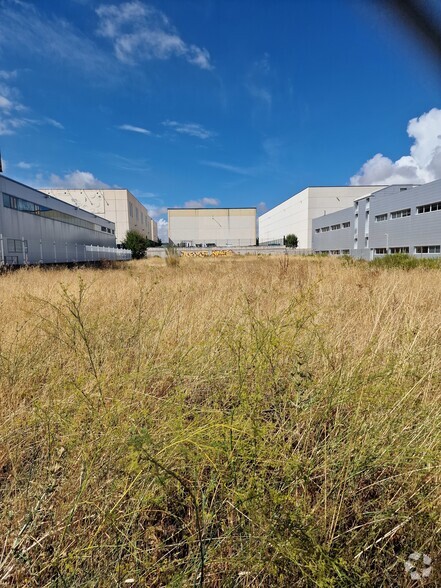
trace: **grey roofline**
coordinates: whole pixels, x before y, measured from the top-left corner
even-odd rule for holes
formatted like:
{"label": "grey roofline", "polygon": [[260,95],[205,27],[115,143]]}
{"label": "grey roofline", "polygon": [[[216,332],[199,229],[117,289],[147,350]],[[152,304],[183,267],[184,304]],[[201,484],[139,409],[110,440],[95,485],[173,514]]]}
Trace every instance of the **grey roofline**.
{"label": "grey roofline", "polygon": [[418,187],[424,184],[392,184],[385,186],[380,189],[373,192],[367,193],[366,194],[355,199],[354,198],[354,202],[357,202],[378,193],[387,188],[398,186],[417,187]]}
{"label": "grey roofline", "polygon": [[115,227],[116,226],[114,222],[109,220],[105,218],[90,212],[83,209],[53,196],[49,195],[41,190],[37,189],[18,181],[8,177],[1,174],[0,179],[3,177],[7,180],[31,190],[38,192],[46,198],[51,198],[72,208],[75,210],[79,210],[87,214],[111,224]]}
{"label": "grey roofline", "polygon": [[215,207],[211,208],[197,207],[167,207],[167,211],[172,210],[226,210],[257,210],[257,207]]}
{"label": "grey roofline", "polygon": [[[149,211],[146,205],[141,202],[128,188],[101,188],[97,187],[93,188],[43,188],[43,187],[38,190],[40,191],[45,190],[49,191],[53,190],[62,191],[70,191],[74,192],[89,191],[105,191],[107,190],[128,192],[147,212],[148,215],[151,219]],[[57,197],[52,197],[55,198]]]}

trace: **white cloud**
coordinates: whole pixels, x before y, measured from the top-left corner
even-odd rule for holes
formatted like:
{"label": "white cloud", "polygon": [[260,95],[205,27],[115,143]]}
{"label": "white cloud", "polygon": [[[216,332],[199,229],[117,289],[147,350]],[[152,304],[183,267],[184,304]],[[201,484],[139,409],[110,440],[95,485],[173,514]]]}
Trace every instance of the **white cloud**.
{"label": "white cloud", "polygon": [[164,242],[168,242],[168,221],[164,219],[159,219],[157,222],[158,236],[161,240],[164,244]]}
{"label": "white cloud", "polygon": [[380,153],[365,162],[359,171],[350,180],[352,185],[412,183],[425,183],[441,178],[441,109],[434,108],[418,117],[410,120],[407,127],[407,133],[414,141],[409,154],[394,161]]}
{"label": "white cloud", "polygon": [[22,161],[17,164],[17,168],[25,170],[28,170],[34,167],[34,165],[30,163]]}
{"label": "white cloud", "polygon": [[61,62],[63,66],[70,65],[77,67],[82,72],[93,75],[93,79],[108,80],[115,77],[108,74],[111,73],[115,74],[115,64],[113,59],[102,51],[96,43],[89,38],[79,29],[75,27],[64,19],[48,14],[40,12],[35,3],[13,0],[5,0],[0,3],[0,47],[13,51],[18,55],[39,55],[49,60]]}
{"label": "white cloud", "polygon": [[42,122],[49,125],[61,130],[65,129],[64,128],[64,126],[58,121],[54,119],[47,117],[45,117]]}
{"label": "white cloud", "polygon": [[161,216],[167,214],[167,207],[165,206],[159,206],[155,205],[145,204],[149,214],[152,218],[157,219]]}
{"label": "white cloud", "polygon": [[200,162],[201,164],[230,172],[241,175],[249,176],[255,174],[255,169],[251,168],[242,167],[234,165],[222,163],[223,162],[209,161],[204,160]]}
{"label": "white cloud", "polygon": [[25,110],[25,108],[19,101],[19,94],[16,88],[6,84],[5,82],[0,82],[0,110],[5,114],[9,114],[13,111],[17,112],[21,112]]}
{"label": "white cloud", "polygon": [[25,119],[13,118],[5,118],[2,120],[0,120],[0,136],[12,135],[15,134],[17,130],[27,125],[29,123]]}
{"label": "white cloud", "polygon": [[0,95],[0,109],[2,110],[9,111],[13,109],[14,107],[12,101],[11,101],[7,98],[4,96]]}
{"label": "white cloud", "polygon": [[[59,176],[55,174],[51,174],[48,183],[43,188],[91,189],[98,188],[109,188],[110,186],[98,179],[90,172],[76,170],[63,176]],[[42,179],[40,177],[39,182],[41,183]]]}
{"label": "white cloud", "polygon": [[268,210],[267,206],[265,202],[262,201],[258,203],[256,208],[257,210],[257,214],[260,215],[264,213]]}
{"label": "white cloud", "polygon": [[202,139],[208,139],[214,137],[215,133],[206,129],[201,125],[197,123],[180,123],[176,121],[166,120],[162,124],[180,134],[184,134]]}
{"label": "white cloud", "polygon": [[257,105],[265,107],[267,110],[271,110],[272,104],[272,93],[270,87],[270,77],[271,71],[269,54],[265,53],[262,59],[255,61],[250,70],[246,78],[245,85],[251,95],[255,100]]}
{"label": "white cloud", "polygon": [[188,45],[181,37],[166,15],[159,10],[138,0],[118,4],[108,4],[99,6],[96,11],[99,18],[98,34],[112,42],[117,59],[123,63],[133,64],[143,60],[150,60],[154,59],[165,60],[175,57],[182,57],[188,62],[206,70],[212,69],[208,51],[195,45]]}
{"label": "white cloud", "polygon": [[[62,129],[63,127],[59,122],[51,118],[46,117],[41,119],[35,119],[24,116],[23,114],[30,111],[20,101],[21,97],[19,91],[14,87],[2,80],[10,79],[11,76],[0,75],[0,112],[2,116],[0,120],[0,135],[14,135],[18,129],[29,126],[36,125],[50,125]],[[0,71],[0,74],[5,74],[11,72],[6,72]]]}
{"label": "white cloud", "polygon": [[198,200],[190,200],[185,202],[184,205],[185,208],[203,208],[211,206],[218,206],[221,202],[215,198],[205,197]]}
{"label": "white cloud", "polygon": [[147,135],[151,135],[150,131],[144,128],[128,124],[124,124],[117,127],[118,129],[133,132]]}
{"label": "white cloud", "polygon": [[12,71],[0,70],[0,80],[8,80],[16,78],[17,75],[17,71],[15,70]]}

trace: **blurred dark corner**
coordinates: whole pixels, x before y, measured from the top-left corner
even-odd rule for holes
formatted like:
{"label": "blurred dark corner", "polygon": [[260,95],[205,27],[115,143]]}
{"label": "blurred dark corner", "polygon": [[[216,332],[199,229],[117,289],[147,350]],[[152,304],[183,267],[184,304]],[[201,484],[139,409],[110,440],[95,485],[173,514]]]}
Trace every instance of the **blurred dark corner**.
{"label": "blurred dark corner", "polygon": [[395,23],[395,25],[405,29],[405,33],[412,33],[427,52],[431,54],[441,71],[441,0],[370,0],[376,10],[381,11]]}

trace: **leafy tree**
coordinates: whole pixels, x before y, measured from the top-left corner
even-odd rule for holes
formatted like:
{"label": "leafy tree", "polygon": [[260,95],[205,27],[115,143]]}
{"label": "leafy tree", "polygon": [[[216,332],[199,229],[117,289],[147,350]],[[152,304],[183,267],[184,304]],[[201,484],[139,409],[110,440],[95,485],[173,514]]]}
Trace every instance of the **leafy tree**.
{"label": "leafy tree", "polygon": [[284,239],[285,244],[287,247],[296,248],[298,247],[298,237],[294,234],[288,234]]}
{"label": "leafy tree", "polygon": [[132,251],[132,259],[139,259],[144,257],[146,250],[149,245],[150,241],[146,238],[141,235],[138,231],[134,230],[129,230],[126,235],[124,242],[122,244],[123,247]]}

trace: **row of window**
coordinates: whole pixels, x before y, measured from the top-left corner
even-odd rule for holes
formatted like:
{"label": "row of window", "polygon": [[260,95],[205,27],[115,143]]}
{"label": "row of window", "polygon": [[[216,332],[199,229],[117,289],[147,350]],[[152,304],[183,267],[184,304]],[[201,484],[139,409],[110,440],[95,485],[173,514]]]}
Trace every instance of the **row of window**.
{"label": "row of window", "polygon": [[3,203],[4,207],[58,221],[95,231],[101,231],[114,234],[114,230],[68,214],[50,208],[27,200],[3,193]]}
{"label": "row of window", "polygon": [[348,249],[344,249],[342,250],[325,250],[317,251],[317,253],[329,255],[348,255],[350,254],[350,250]]}
{"label": "row of window", "polygon": [[[441,253],[441,245],[427,245],[425,246],[414,246],[414,254],[434,254]],[[384,255],[388,253],[394,254],[399,253],[409,253],[410,249],[409,247],[393,247],[389,248],[389,252],[384,246],[380,248],[375,248],[374,252],[378,255]]]}
{"label": "row of window", "polygon": [[[390,213],[390,219],[395,219],[400,218],[407,217],[411,215],[411,210],[412,209],[409,208],[405,209],[394,211]],[[378,222],[387,221],[388,219],[388,213],[384,213],[376,216],[374,221]]]}
{"label": "row of window", "polygon": [[441,202],[436,202],[434,203],[428,204],[420,206],[417,207],[417,214],[419,214],[437,211],[441,210]]}
{"label": "row of window", "polygon": [[[416,207],[416,214],[420,214],[432,212],[439,211],[441,210],[441,202],[435,202],[433,203],[427,204]],[[390,219],[394,219],[398,218],[407,217],[411,215],[411,209],[409,208],[396,211],[390,213]],[[388,220],[388,213],[384,213],[376,216],[374,221],[379,222]]]}
{"label": "row of window", "polygon": [[315,231],[317,233],[324,232],[328,232],[329,230],[333,230],[331,231],[347,228],[351,227],[350,226],[350,222],[348,221],[349,222],[344,222],[340,224],[337,224],[320,228],[316,228]]}

